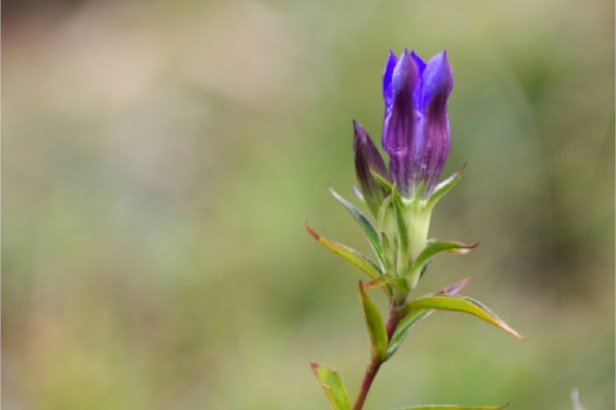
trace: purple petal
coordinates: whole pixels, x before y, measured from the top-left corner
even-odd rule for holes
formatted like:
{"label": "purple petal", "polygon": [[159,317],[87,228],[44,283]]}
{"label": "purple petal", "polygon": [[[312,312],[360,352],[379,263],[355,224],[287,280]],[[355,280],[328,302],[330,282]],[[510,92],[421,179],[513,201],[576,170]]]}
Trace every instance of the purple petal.
{"label": "purple petal", "polygon": [[353,143],[356,173],[360,184],[361,190],[368,206],[375,215],[376,215],[385,196],[385,193],[382,186],[374,177],[371,171],[374,171],[389,180],[388,172],[385,164],[380,154],[365,130],[358,122],[353,121],[354,131],[354,139]]}
{"label": "purple petal", "polygon": [[412,96],[417,80],[417,66],[406,49],[398,61],[393,71],[391,83],[391,87],[393,94],[393,104],[385,117],[383,133],[383,147],[390,156],[390,175],[402,193],[408,193],[411,162],[411,145],[413,140],[414,126],[415,121],[414,114]]}
{"label": "purple petal", "polygon": [[429,143],[422,157],[426,168],[426,194],[431,193],[436,185],[440,176],[450,148],[450,133],[447,112],[447,99],[453,88],[453,72],[445,51],[432,58],[428,64],[424,73],[424,86],[422,92],[422,98],[426,112],[425,122],[424,137]]}
{"label": "purple petal", "polygon": [[415,62],[417,66],[419,76],[421,76],[426,66],[426,64],[421,57],[418,56],[414,50],[411,50],[411,56]]}
{"label": "purple petal", "polygon": [[422,75],[426,67],[426,63],[418,56],[414,50],[411,51],[411,56],[415,62],[418,70],[418,79],[413,95],[413,103],[417,110],[421,105],[421,99],[422,79]]}
{"label": "purple petal", "polygon": [[418,80],[418,69],[416,64],[406,49],[404,51],[394,68],[391,81],[391,87],[394,99],[400,98],[400,96],[409,97],[411,96]]}
{"label": "purple petal", "polygon": [[396,56],[390,48],[388,58],[383,74],[383,93],[386,107],[386,111],[390,108],[393,103],[393,93],[391,87],[392,75],[395,67],[398,60]]}
{"label": "purple petal", "polygon": [[446,103],[447,98],[451,92],[453,87],[453,71],[450,63],[446,55],[446,50],[443,51],[430,59],[422,75],[421,98],[421,105],[422,109],[426,109],[433,100],[439,100],[438,103],[442,105]]}

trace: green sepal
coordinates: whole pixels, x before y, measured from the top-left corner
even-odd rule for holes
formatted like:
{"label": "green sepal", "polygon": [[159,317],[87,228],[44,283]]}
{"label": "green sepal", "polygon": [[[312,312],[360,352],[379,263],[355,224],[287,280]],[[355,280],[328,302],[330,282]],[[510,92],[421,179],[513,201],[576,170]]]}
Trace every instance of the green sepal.
{"label": "green sepal", "polygon": [[407,260],[409,253],[409,237],[407,228],[407,224],[406,220],[405,215],[406,208],[400,195],[397,191],[395,185],[392,194],[393,204],[396,217],[400,243],[400,258],[403,260]]}
{"label": "green sepal", "polygon": [[347,392],[337,372],[315,361],[314,360],[311,364],[312,369],[334,410],[350,410],[351,406]]}
{"label": "green sepal", "polygon": [[510,334],[519,339],[526,339],[508,325],[480,302],[468,297],[463,296],[441,295],[434,295],[420,298],[412,301],[406,305],[406,310],[410,313],[416,310],[429,309],[435,309],[444,310],[465,312],[476,316],[500,328]]}
{"label": "green sepal", "polygon": [[370,170],[371,174],[380,185],[387,190],[392,191],[393,187],[392,183],[373,169]]}
{"label": "green sepal", "polygon": [[344,205],[346,209],[350,212],[359,224],[364,232],[368,240],[385,270],[389,271],[390,269],[381,240],[377,231],[364,214],[352,204],[345,199],[330,187],[329,188],[330,192],[338,201]]}
{"label": "green sepal", "polygon": [[459,254],[466,254],[479,245],[479,243],[469,245],[457,242],[438,242],[430,239],[409,270],[409,273],[422,269],[422,276],[424,271],[423,272],[424,265],[426,265],[435,254],[442,251],[446,251]]}
{"label": "green sepal", "polygon": [[462,176],[466,168],[467,164],[466,162],[460,170],[448,178],[437,185],[434,190],[430,196],[427,200],[427,208],[432,209],[438,201],[441,198],[454,186],[458,183]]}
{"label": "green sepal", "polygon": [[422,179],[416,189],[414,193],[414,198],[415,200],[419,200],[421,199],[426,187],[427,183],[426,179]]}
{"label": "green sepal", "polygon": [[495,410],[502,409],[508,406],[509,403],[497,406],[472,406],[450,405],[424,405],[408,407],[395,409],[396,410]]}
{"label": "green sepal", "polygon": [[305,221],[305,228],[317,241],[329,249],[349,262],[371,278],[374,279],[378,278],[382,273],[379,267],[370,259],[361,253],[351,248],[321,236],[311,228],[310,228]]}
{"label": "green sepal", "polygon": [[370,334],[373,355],[374,355],[380,363],[385,360],[388,347],[388,338],[384,322],[381,314],[376,305],[372,302],[363,288],[361,281],[359,283],[359,292],[365,319],[368,330]]}
{"label": "green sepal", "polygon": [[[389,345],[386,357],[387,359],[393,355],[397,351],[408,332],[413,326],[423,319],[430,315],[433,311],[433,309],[419,309],[407,312],[399,322],[389,342]],[[466,278],[441,290],[430,295],[432,296],[437,295],[454,295],[467,285],[471,278]]]}

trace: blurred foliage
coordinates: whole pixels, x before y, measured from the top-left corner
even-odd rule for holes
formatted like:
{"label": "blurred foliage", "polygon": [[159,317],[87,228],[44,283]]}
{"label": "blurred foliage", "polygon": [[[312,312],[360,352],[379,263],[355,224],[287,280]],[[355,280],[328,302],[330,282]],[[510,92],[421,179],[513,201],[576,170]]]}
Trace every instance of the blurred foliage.
{"label": "blurred foliage", "polygon": [[368,252],[356,224],[326,191],[327,182],[349,198],[354,181],[351,118],[357,119],[379,141],[383,109],[380,78],[388,48],[413,47],[426,58],[447,47],[456,81],[449,108],[453,149],[444,176],[470,161],[464,179],[436,209],[431,235],[444,240],[481,241],[481,246],[467,257],[441,256],[434,261],[418,293],[428,293],[471,274],[474,279],[463,293],[482,300],[529,339],[522,343],[471,318],[438,312],[416,328],[391,363],[384,366],[367,401],[367,408],[388,408],[415,402],[511,403],[510,409],[570,409],[569,392],[577,386],[588,410],[614,408],[614,3],[603,1],[366,1],[136,1],[3,2],[3,103],[2,398],[5,409],[311,409],[328,407],[308,365],[314,357],[338,369],[353,397],[368,359],[369,346],[355,289],[360,274],[315,243],[301,226],[305,217],[322,234]]}

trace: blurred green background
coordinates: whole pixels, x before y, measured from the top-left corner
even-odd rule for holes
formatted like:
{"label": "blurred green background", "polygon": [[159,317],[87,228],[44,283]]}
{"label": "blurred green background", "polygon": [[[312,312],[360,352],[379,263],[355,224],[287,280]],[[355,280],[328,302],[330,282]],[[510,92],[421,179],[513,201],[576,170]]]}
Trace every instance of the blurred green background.
{"label": "blurred green background", "polygon": [[577,387],[588,410],[614,409],[614,3],[609,1],[536,0],[330,1],[134,1],[4,1],[2,13],[3,214],[2,287],[2,399],[5,409],[324,409],[329,407],[309,367],[314,358],[337,369],[354,397],[368,359],[369,345],[355,288],[361,274],[316,243],[302,228],[304,217],[319,233],[368,252],[368,246],[351,217],[326,191],[328,182],[347,198],[353,198],[352,119],[360,121],[378,142],[382,123],[381,75],[388,49],[413,48],[426,59],[445,48],[454,67],[455,83],[449,106],[453,145],[444,176],[470,162],[463,181],[437,206],[430,236],[482,244],[468,256],[438,256],[416,292],[427,293],[471,275],[473,280],[463,293],[483,301],[528,339],[522,342],[465,314],[437,313],[414,329],[396,357],[382,368],[367,401],[367,410],[433,402],[475,405],[511,402],[511,409],[570,409],[570,391]]}

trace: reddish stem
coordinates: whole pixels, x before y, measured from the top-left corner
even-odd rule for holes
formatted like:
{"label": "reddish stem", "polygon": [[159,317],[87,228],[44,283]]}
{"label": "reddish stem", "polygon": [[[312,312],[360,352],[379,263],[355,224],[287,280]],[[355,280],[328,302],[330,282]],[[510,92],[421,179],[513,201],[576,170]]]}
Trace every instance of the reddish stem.
{"label": "reddish stem", "polygon": [[[373,381],[380,367],[385,362],[380,360],[373,355],[368,366],[360,389],[356,398],[353,410],[360,410],[362,409],[367,395]],[[390,306],[389,318],[386,324],[386,330],[388,338],[390,341],[401,317],[398,309],[404,302],[400,303],[395,303]]]}

